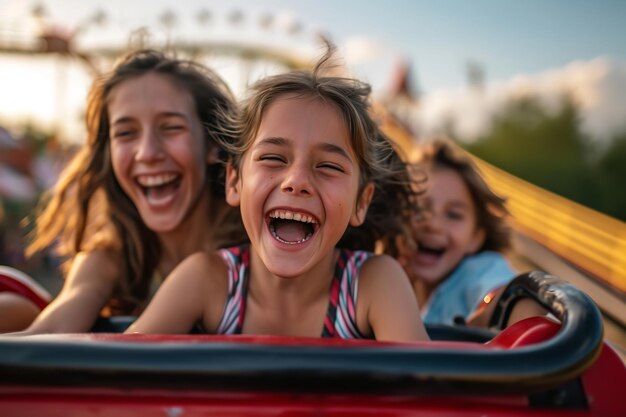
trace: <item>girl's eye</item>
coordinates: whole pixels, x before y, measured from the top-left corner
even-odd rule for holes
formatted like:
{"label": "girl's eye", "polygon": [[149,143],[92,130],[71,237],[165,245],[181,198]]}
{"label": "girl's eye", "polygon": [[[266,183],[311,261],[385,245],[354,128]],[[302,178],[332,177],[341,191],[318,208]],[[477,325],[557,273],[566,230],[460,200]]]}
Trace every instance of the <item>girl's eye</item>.
{"label": "girl's eye", "polygon": [[261,161],[279,163],[285,163],[286,159],[283,157],[279,155],[275,154],[264,154],[260,156],[259,156],[258,160]]}
{"label": "girl's eye", "polygon": [[452,220],[462,220],[465,218],[464,214],[460,212],[453,211],[447,213],[447,217]]}
{"label": "girl's eye", "polygon": [[115,130],[111,136],[116,139],[122,139],[122,140],[131,138],[134,134],[136,130],[130,129],[123,129],[119,130]]}
{"label": "girl's eye", "polygon": [[334,163],[330,163],[326,162],[318,165],[318,168],[331,170],[334,171],[341,172],[345,172],[345,170],[339,165]]}
{"label": "girl's eye", "polygon": [[185,128],[183,125],[177,124],[169,124],[164,126],[163,125],[163,129],[169,132],[176,132],[181,131]]}

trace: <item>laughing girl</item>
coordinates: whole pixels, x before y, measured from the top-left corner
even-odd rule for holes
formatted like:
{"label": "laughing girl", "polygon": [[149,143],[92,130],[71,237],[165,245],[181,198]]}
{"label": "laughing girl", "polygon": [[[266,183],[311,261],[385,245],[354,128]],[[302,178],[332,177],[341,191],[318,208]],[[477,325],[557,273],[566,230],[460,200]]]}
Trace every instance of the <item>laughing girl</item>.
{"label": "laughing girl", "polygon": [[250,245],[228,248],[215,253],[197,253],[181,263],[166,281],[144,313],[128,331],[139,333],[186,333],[199,322],[207,332],[221,334],[262,334],[313,337],[374,338],[381,340],[426,340],[427,336],[419,315],[418,306],[402,266],[390,256],[372,254],[376,241],[392,242],[394,234],[403,233],[414,213],[415,197],[407,167],[397,155],[391,144],[380,132],[368,112],[369,86],[353,79],[321,75],[332,54],[330,49],[312,72],[296,71],[266,78],[255,85],[240,114],[239,142],[229,149],[233,156],[227,168],[226,197],[229,204],[240,208]]}

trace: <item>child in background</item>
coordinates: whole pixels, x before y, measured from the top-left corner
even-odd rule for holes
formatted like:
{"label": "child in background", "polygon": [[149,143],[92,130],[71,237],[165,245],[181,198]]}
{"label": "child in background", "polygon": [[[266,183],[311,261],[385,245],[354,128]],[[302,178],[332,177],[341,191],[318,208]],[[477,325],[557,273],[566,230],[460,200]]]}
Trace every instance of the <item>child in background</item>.
{"label": "child in background", "polygon": [[362,249],[373,250],[376,241],[384,236],[402,233],[411,217],[414,197],[408,169],[368,114],[369,86],[353,79],[325,76],[321,74],[332,55],[331,48],[312,72],[297,71],[266,78],[255,84],[240,117],[239,142],[230,148],[232,158],[227,168],[226,196],[229,203],[240,208],[250,245],[224,249],[216,253],[199,253],[188,258],[173,271],[144,313],[127,331],[138,333],[186,333],[199,321],[208,333],[226,334],[262,334],[313,337],[374,338],[381,340],[423,340],[428,338],[419,317],[418,306],[406,276],[400,265],[390,256],[373,254]]}
{"label": "child in background", "polygon": [[419,165],[428,174],[429,186],[425,200],[426,220],[420,223],[414,223],[414,238],[417,244],[417,251],[405,251],[400,260],[409,276],[419,303],[422,307],[422,318],[426,324],[453,324],[457,321],[465,322],[481,303],[484,297],[507,284],[516,274],[507,261],[503,253],[510,248],[510,231],[505,222],[507,212],[504,200],[493,192],[482,178],[471,160],[449,141],[437,140],[424,145]]}
{"label": "child in background", "polygon": [[35,239],[30,247],[31,253],[57,242],[62,256],[68,258],[66,280],[60,294],[42,312],[23,334],[84,332],[89,331],[103,308],[111,314],[139,314],[161,281],[178,263],[192,253],[241,242],[245,238],[238,213],[225,203],[223,186],[224,164],[219,159],[223,151],[220,144],[229,142],[232,129],[228,115],[236,110],[235,102],[228,88],[218,76],[199,64],[167,57],[157,51],[139,51],[129,55],[108,74],[96,80],[90,92],[86,111],[88,138],[42,206],[43,210],[37,219]]}

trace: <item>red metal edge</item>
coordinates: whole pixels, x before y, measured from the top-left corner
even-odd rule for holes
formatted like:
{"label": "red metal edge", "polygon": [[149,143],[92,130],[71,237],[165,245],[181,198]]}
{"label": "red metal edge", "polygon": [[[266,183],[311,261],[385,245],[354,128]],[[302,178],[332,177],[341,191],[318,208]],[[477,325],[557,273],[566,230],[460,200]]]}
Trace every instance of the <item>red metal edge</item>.
{"label": "red metal edge", "polygon": [[599,417],[622,417],[626,416],[626,366],[615,350],[605,341],[599,357],[587,371],[582,374],[582,382],[592,414]]}
{"label": "red metal edge", "polygon": [[30,282],[31,278],[24,274],[23,277],[14,275],[8,268],[4,267],[0,270],[0,292],[11,292],[26,298],[34,303],[38,308],[42,309],[46,307],[50,300],[49,295],[45,294],[45,290],[42,288],[37,288],[40,286],[34,282]]}

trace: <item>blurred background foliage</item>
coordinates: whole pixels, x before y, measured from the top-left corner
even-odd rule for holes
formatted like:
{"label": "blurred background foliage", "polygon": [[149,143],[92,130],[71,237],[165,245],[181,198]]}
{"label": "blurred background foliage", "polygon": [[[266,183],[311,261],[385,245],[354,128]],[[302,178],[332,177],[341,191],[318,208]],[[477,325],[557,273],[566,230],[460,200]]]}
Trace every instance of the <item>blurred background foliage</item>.
{"label": "blurred background foliage", "polygon": [[470,143],[455,138],[464,148],[478,157],[508,172],[543,188],[626,222],[626,194],[623,190],[626,177],[626,132],[602,144],[595,142],[580,129],[578,108],[569,97],[563,97],[559,111],[547,111],[533,96],[512,100],[495,115],[490,130]]}

